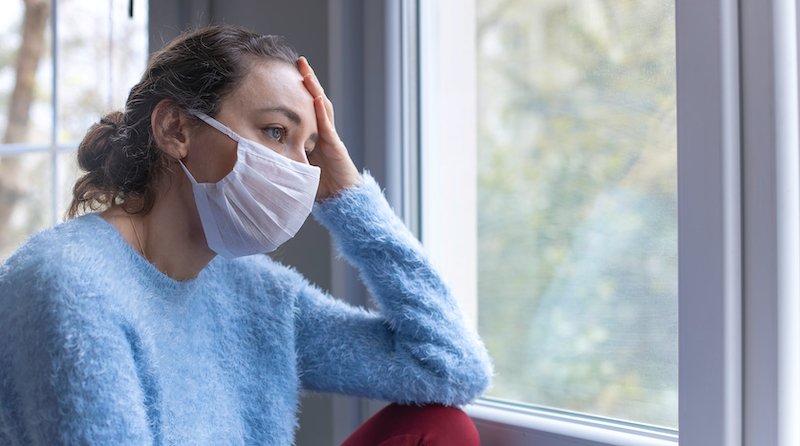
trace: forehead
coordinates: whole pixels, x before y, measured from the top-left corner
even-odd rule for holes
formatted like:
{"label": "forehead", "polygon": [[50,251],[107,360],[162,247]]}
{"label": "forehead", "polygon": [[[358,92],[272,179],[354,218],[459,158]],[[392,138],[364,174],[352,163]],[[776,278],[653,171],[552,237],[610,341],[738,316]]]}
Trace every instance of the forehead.
{"label": "forehead", "polygon": [[251,111],[268,107],[283,106],[295,111],[305,123],[314,118],[313,98],[304,85],[302,76],[296,66],[280,61],[252,61],[240,85],[232,91],[229,100],[246,111]]}

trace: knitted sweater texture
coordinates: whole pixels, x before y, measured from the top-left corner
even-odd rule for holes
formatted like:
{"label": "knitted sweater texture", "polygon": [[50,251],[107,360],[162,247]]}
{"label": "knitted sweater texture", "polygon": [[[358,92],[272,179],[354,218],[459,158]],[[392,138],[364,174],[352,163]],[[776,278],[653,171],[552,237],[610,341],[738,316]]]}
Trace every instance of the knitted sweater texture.
{"label": "knitted sweater texture", "polygon": [[358,269],[377,308],[373,310],[351,305],[324,292],[293,268],[261,254],[230,260],[217,256],[193,279],[176,282],[135,252],[113,227],[95,212],[50,227],[29,238],[0,268],[0,445],[289,445],[294,443],[300,391],[331,392],[410,404],[438,403],[463,407],[488,389],[494,372],[492,362],[478,334],[467,323],[449,288],[431,265],[421,245],[392,210],[374,178],[365,169],[362,183],[315,204],[311,214],[331,232],[337,251]]}

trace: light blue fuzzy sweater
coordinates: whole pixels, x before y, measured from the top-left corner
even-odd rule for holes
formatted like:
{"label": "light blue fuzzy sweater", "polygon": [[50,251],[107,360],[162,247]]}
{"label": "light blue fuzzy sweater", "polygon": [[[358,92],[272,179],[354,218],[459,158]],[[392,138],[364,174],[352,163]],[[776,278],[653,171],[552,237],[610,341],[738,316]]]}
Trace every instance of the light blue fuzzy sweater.
{"label": "light blue fuzzy sweater", "polygon": [[86,214],[34,235],[0,267],[0,444],[5,445],[240,445],[288,445],[294,442],[300,391],[333,392],[412,404],[434,402],[458,406],[471,402],[488,388],[495,371],[480,337],[467,324],[450,290],[430,264],[420,244],[395,215],[374,179],[365,169],[364,182],[314,205],[313,216],[330,230],[340,253],[358,268],[378,307],[376,312],[344,303],[307,281],[299,272],[262,254],[228,261],[217,255],[195,279],[175,282],[136,253],[110,224],[95,213]]}

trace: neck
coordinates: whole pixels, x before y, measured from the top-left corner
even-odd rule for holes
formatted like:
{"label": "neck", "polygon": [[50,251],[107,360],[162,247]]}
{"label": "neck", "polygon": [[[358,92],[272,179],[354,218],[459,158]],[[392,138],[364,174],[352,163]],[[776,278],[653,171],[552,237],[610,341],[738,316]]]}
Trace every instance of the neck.
{"label": "neck", "polygon": [[[176,280],[194,279],[216,254],[208,248],[200,219],[195,206],[191,185],[180,170],[176,169],[171,181],[162,181],[156,188],[159,192],[152,208],[147,214],[139,214],[129,215],[117,205],[100,214],[113,225],[135,250],[147,252],[147,260],[166,275]],[[128,218],[132,218],[139,236],[138,241]],[[140,249],[139,240],[142,245]]]}

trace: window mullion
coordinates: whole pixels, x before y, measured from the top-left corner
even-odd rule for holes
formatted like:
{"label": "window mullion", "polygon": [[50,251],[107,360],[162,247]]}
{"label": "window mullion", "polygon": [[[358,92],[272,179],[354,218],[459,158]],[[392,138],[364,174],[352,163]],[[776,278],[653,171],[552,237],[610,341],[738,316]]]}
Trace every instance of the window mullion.
{"label": "window mullion", "polygon": [[679,425],[681,445],[741,445],[742,403],[741,244],[739,108],[738,9],[736,0],[676,0],[678,123],[679,307]]}
{"label": "window mullion", "polygon": [[745,369],[744,444],[748,446],[770,445],[787,446],[800,444],[800,428],[797,423],[800,410],[800,279],[800,243],[799,190],[797,54],[796,3],[788,0],[770,0],[762,2],[741,1],[742,83],[742,126],[744,234]]}
{"label": "window mullion", "polygon": [[51,161],[50,166],[51,195],[50,199],[51,209],[51,226],[58,223],[58,214],[59,184],[58,167],[59,103],[59,85],[58,78],[59,74],[58,33],[58,6],[59,0],[52,0],[50,21],[51,27],[51,49],[52,70],[51,87],[51,124],[50,157]]}

